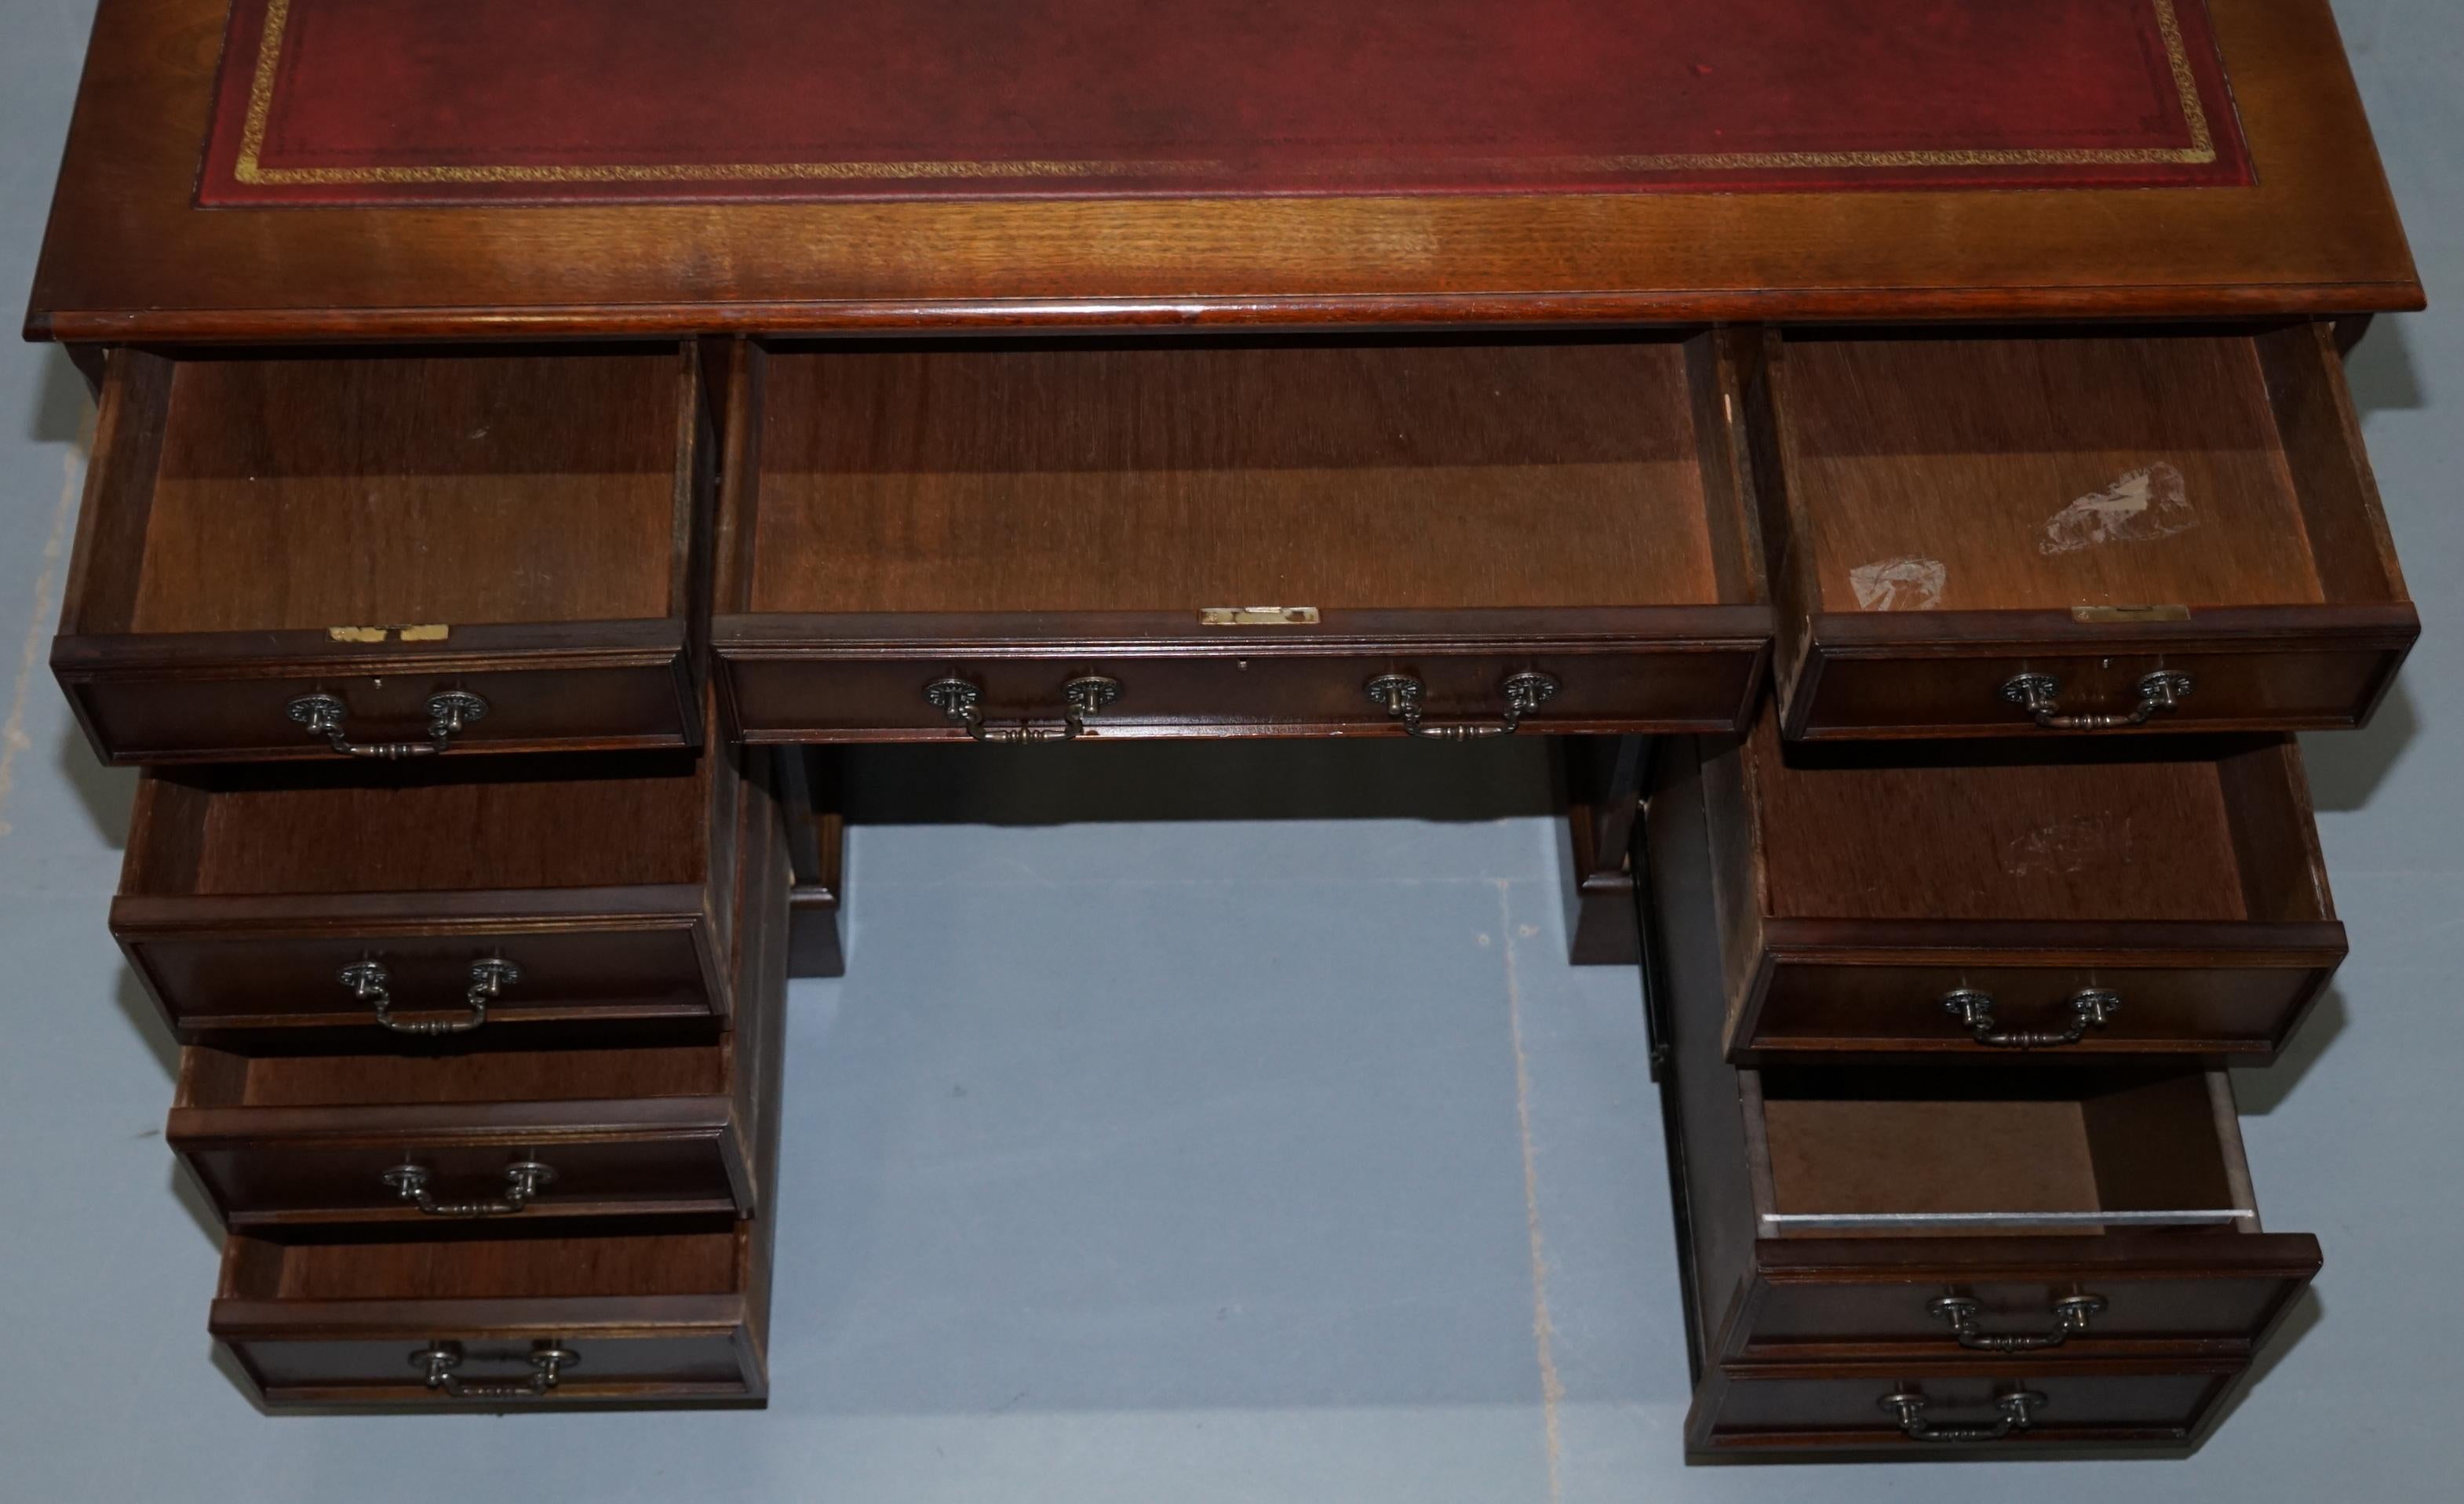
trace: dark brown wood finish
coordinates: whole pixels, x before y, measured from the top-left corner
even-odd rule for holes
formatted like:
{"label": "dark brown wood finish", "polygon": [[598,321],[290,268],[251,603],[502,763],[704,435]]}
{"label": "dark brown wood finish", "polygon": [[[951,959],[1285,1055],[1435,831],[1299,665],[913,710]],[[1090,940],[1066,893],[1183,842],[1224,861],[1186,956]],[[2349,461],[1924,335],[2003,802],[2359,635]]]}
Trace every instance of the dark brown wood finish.
{"label": "dark brown wood finish", "polygon": [[2162,669],[2189,675],[2187,697],[2136,730],[2326,729],[2365,722],[2419,631],[2365,459],[2329,325],[2305,323],[2261,331],[2012,331],[1958,335],[1766,333],[1740,338],[1756,490],[1780,622],[1775,672],[1791,736],[2048,735],[2003,688],[2023,672],[2052,676],[2061,711],[2133,711],[2143,677]]}
{"label": "dark brown wood finish", "polygon": [[[1974,1444],[1997,1451],[2142,1444],[2177,1448],[2193,1442],[2321,1263],[2314,1238],[2260,1232],[2225,1077],[2167,1066],[1980,1073],[1941,1069],[1740,1071],[1726,1057],[1734,951],[1726,954],[1718,908],[1730,887],[1714,803],[1726,749],[1677,741],[1663,751],[1646,811],[1651,1014],[1669,1057],[1667,1122],[1697,1393],[1687,1441],[1695,1456],[1943,1450],[1906,1436],[1881,1397],[1912,1389],[1928,1399],[1924,1420],[1940,1425],[1992,1424],[1999,1395],[2019,1386],[2046,1397],[2025,1434]],[[2085,1330],[2048,1349],[2008,1354],[1968,1348],[1930,1303],[1947,1296],[1973,1299],[1984,1336],[2050,1336],[2056,1300],[2086,1295],[2101,1299]],[[2169,1213],[2184,1225],[2134,1228],[2111,1219]]]}
{"label": "dark brown wood finish", "polygon": [[429,697],[445,690],[478,694],[486,713],[451,734],[451,752],[698,746],[709,521],[715,452],[692,346],[543,351],[204,354],[123,350],[112,360],[53,666],[99,754],[119,762],[336,757],[327,740],[286,713],[297,698],[323,691],[346,703],[345,734],[358,743],[426,739]]}
{"label": "dark brown wood finish", "polygon": [[584,1044],[517,1029],[508,1049],[482,1031],[462,1038],[392,1041],[380,1053],[275,1053],[263,1046],[297,1042],[276,1033],[246,1050],[187,1046],[166,1137],[233,1231],[330,1222],[424,1222],[436,1216],[406,1201],[385,1173],[408,1163],[428,1171],[429,1196],[439,1204],[500,1203],[509,1164],[545,1164],[554,1175],[515,1213],[525,1220],[723,1211],[756,1215],[755,1130],[769,1108],[754,1097],[763,1059],[778,1046],[780,999],[762,991],[760,938],[785,905],[783,831],[760,778],[745,781],[750,814],[737,856],[733,1029],[624,1035]]}
{"label": "dark brown wood finish", "polygon": [[[1997,1360],[1951,1370],[1900,1362],[1859,1365],[1736,1365],[1708,1377],[1698,1394],[1695,1415],[1717,1418],[1688,1434],[1691,1454],[1698,1460],[1787,1456],[1791,1460],[1885,1454],[1920,1455],[1974,1450],[1999,1457],[2139,1450],[2177,1451],[2191,1446],[2243,1374],[2231,1362],[2195,1358],[2058,1366],[2020,1360]],[[2016,1389],[2041,1396],[2033,1426],[2022,1434],[1988,1443],[1946,1444],[1910,1441],[1880,1402],[1883,1396],[1913,1391],[1926,1401],[1922,1420],[1940,1427],[1992,1425],[2001,1419],[2000,1397]]]}
{"label": "dark brown wood finish", "polygon": [[726,1017],[734,1008],[727,966],[739,846],[753,823],[777,819],[768,801],[748,796],[734,752],[715,743],[703,753],[643,753],[621,758],[448,758],[418,765],[325,764],[165,771],[141,781],[112,931],[173,1028],[191,1040],[258,1030],[341,1029],[379,1038],[370,1005],[339,978],[343,967],[369,960],[385,967],[391,1002],[407,1019],[441,1019],[461,1014],[473,963],[502,958],[521,970],[489,1006],[486,1031],[521,1031],[533,1025]]}
{"label": "dark brown wood finish", "polygon": [[1562,738],[1558,744],[1559,774],[1567,808],[1564,834],[1566,912],[1571,962],[1575,965],[1636,965],[1640,959],[1632,855],[1642,792],[1657,744],[1652,738]]}
{"label": "dark brown wood finish", "polygon": [[788,969],[792,977],[828,978],[844,975],[846,963],[840,918],[845,900],[844,820],[839,809],[838,769],[834,752],[823,748],[778,749],[774,753],[792,873],[789,900],[790,932]]}
{"label": "dark brown wood finish", "polygon": [[2319,1261],[2314,1239],[2270,1235],[2208,1236],[2109,1232],[2092,1238],[2030,1237],[1823,1238],[1767,1240],[1756,1245],[1752,1277],[1729,1313],[1723,1357],[1742,1362],[1834,1360],[1878,1362],[1939,1355],[1950,1335],[1945,1322],[1926,1309],[1931,1299],[1954,1290],[1981,1302],[1987,1335],[2041,1336],[2052,1329],[2051,1304],[2065,1296],[2091,1292],[2106,1301],[2086,1333],[2063,1344],[2061,1363],[2145,1354],[2156,1347],[2238,1361],[2246,1359],[2316,1271]]}
{"label": "dark brown wood finish", "polygon": [[[1784,743],[1769,710],[1747,740],[1714,753],[1704,774],[1729,999],[1727,1045],[1740,1062],[1779,1055],[1896,1052],[1983,1063],[2028,1057],[2168,1054],[2263,1061],[2287,1040],[2344,955],[2295,743],[2282,737],[2135,739],[2127,742]],[[1944,1000],[1959,988],[1991,994],[1999,1031],[2064,1030],[2075,1020],[2070,999],[2091,988],[2118,995],[2119,1010],[2074,1043],[2032,1052],[1983,1046]]]}
{"label": "dark brown wood finish", "polygon": [[2326,0],[2211,0],[2210,10],[2258,176],[2249,188],[2184,190],[1500,195],[512,207],[199,209],[193,196],[224,34],[223,0],[106,0],[100,8],[27,326],[34,337],[88,340],[422,337],[948,327],[1411,324],[2198,315],[2418,308],[2421,291]]}
{"label": "dark brown wood finish", "polygon": [[[269,1408],[390,1407],[526,1408],[571,1404],[759,1403],[766,1396],[769,1286],[773,1252],[786,948],[784,853],[768,841],[759,886],[766,896],[737,932],[751,1002],[741,1011],[737,1068],[749,1096],[748,1135],[758,1212],[753,1216],[487,1221],[445,1228],[279,1226],[231,1234],[209,1325]],[[463,1399],[424,1385],[412,1354],[442,1341],[462,1349],[461,1380],[520,1385],[533,1376],[529,1353],[552,1344],[579,1355],[549,1396]]]}
{"label": "dark brown wood finish", "polygon": [[[2194,1444],[2321,1265],[2315,1239],[2262,1232],[2224,1063],[2273,1057],[2344,954],[2291,730],[2363,723],[2418,634],[2338,360],[2353,318],[2423,301],[2326,0],[2207,0],[2255,182],[2221,187],[855,199],[202,207],[200,171],[229,0],[102,0],[25,332],[69,342],[102,408],[53,666],[107,760],[170,764],[142,780],[113,930],[185,1046],[169,1137],[229,1229],[209,1328],[270,1409],[760,1402],[764,1396],[786,977],[840,971],[845,839],[825,744],[965,739],[928,684],[973,685],[989,727],[1056,735],[1069,681],[1103,674],[1123,693],[1082,716],[1089,737],[1404,734],[1369,682],[1412,675],[1436,726],[1495,730],[1512,674],[1559,685],[1521,729],[1582,739],[1566,764],[1569,937],[1577,961],[1644,959],[1697,1387],[1686,1444],[1695,1457],[1940,1453],[1884,1396],[1947,1428],[1994,1423],[2016,1389],[2041,1398],[1992,1453]],[[2022,672],[2054,676],[2062,711],[2125,710],[2154,670],[2192,680],[2146,736],[2055,735],[2002,692]],[[341,696],[357,741],[415,744],[440,692],[484,698],[446,755],[350,762],[288,712],[313,691]],[[389,1035],[343,970],[374,962],[403,1016],[441,1023],[491,961],[520,968],[472,1036]],[[508,1163],[538,1159],[557,1174],[521,1212],[462,1219],[405,1206],[384,1171],[417,1163],[442,1202],[499,1197]],[[2091,990],[2120,998],[2073,1042],[1996,1048],[1944,1006],[1952,991],[1990,994],[2001,1031],[2058,1031]],[[2084,1296],[2096,1309],[2057,1343],[1997,1351]],[[420,1351],[451,1343],[474,1396],[423,1382]],[[578,1354],[548,1393],[521,1392],[547,1346]],[[1943,1297],[1971,1301],[1982,1340],[1943,1319]]]}
{"label": "dark brown wood finish", "polygon": [[[1734,728],[1756,695],[1770,624],[1736,475],[1732,380],[1709,336],[1689,339],[1223,343],[1155,346],[743,347],[732,400],[714,635],[736,726],[753,742],[963,739],[968,733],[925,698],[926,686],[951,676],[979,687],[989,722],[1061,724],[1066,681],[1101,673],[1124,692],[1086,723],[1092,736],[1402,734],[1365,687],[1389,672],[1420,678],[1431,722],[1498,720],[1508,676],[1537,669],[1562,687],[1525,725],[1537,732]],[[1206,613],[1247,609],[1252,619],[1215,625]]]}

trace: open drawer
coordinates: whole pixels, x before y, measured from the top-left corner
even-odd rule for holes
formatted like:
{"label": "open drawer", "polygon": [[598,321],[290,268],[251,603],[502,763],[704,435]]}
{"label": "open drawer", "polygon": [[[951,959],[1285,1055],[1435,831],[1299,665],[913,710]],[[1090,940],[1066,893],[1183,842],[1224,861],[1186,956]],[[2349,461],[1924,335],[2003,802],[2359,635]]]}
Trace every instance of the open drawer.
{"label": "open drawer", "polygon": [[[1740,1071],[1725,1055],[1727,965],[1715,921],[1699,763],[1678,756],[1665,761],[1646,814],[1649,1013],[1668,1063],[1662,1085],[1697,1392],[1688,1443],[1698,1452],[1742,1448],[1932,1447],[1947,1441],[2183,1444],[2196,1437],[2321,1264],[2314,1238],[2262,1231],[2226,1075],[2160,1060],[1953,1071],[1938,1065],[1784,1065]],[[2048,1399],[2001,1430],[1998,1395],[2012,1383]],[[1931,1397],[1909,1418],[1881,1399],[1908,1391]],[[1978,1431],[1920,1435],[1917,1428],[1956,1424]]]}
{"label": "open drawer", "polygon": [[[1958,1442],[2189,1442],[2321,1263],[2314,1238],[2260,1232],[2225,1075],[2109,1069],[1894,1073],[1867,1068],[1737,1072],[1732,1102],[1745,1158],[1746,1185],[1723,1188],[1718,1165],[1697,1156],[1686,1170],[1689,1220],[1750,1214],[1706,1260],[1712,1235],[1695,1229],[1705,1377],[1688,1428],[1695,1449],[1818,1444],[1824,1431],[1870,1444],[1930,1447]],[[1925,1395],[1913,1410],[1884,1396]]]}
{"label": "open drawer", "polygon": [[1884,1346],[1937,1359],[1971,1352],[2026,1352],[2082,1357],[2160,1346],[2245,1359],[2319,1265],[2313,1238],[2260,1234],[2229,1084],[2223,1073],[2109,1068],[1974,1073],[1857,1067],[1740,1071],[1737,1092],[1756,1254],[1726,1315],[1720,1358],[1808,1357]]}
{"label": "open drawer", "polygon": [[765,1395],[768,1283],[775,1217],[742,1221],[729,1217],[693,1223],[491,1226],[449,1237],[407,1238],[401,1230],[297,1230],[279,1238],[234,1233],[226,1240],[221,1281],[209,1324],[272,1408],[373,1406],[501,1408],[588,1402],[759,1401]]}
{"label": "open drawer", "polygon": [[1776,676],[1791,737],[1994,735],[2089,730],[2338,728],[2365,722],[2418,633],[2327,327],[2302,324],[2263,330],[2002,332],[1995,334],[1769,332],[1738,340],[1761,521],[1779,620]]}
{"label": "open drawer", "polygon": [[622,758],[452,758],[382,768],[351,763],[279,769],[242,765],[151,772],[140,783],[111,928],[142,981],[184,1039],[258,1029],[339,1028],[362,1031],[371,1047],[387,1031],[417,1035],[539,1024],[727,1017],[734,1010],[730,965],[740,866],[754,852],[747,832],[778,820],[773,803],[737,768],[738,753],[718,746],[698,754],[667,752]]}
{"label": "open drawer", "polygon": [[339,1221],[446,1225],[472,1218],[539,1220],[649,1213],[759,1212],[754,1163],[761,1123],[774,1112],[786,964],[787,862],[777,820],[746,832],[747,858],[733,931],[736,1016],[729,1032],[600,1028],[598,1037],[577,1042],[561,1030],[556,1048],[527,1048],[486,1034],[387,1043],[382,1054],[291,1053],[298,1031],[260,1034],[277,1049],[186,1048],[166,1136],[231,1230]]}
{"label": "open drawer", "polygon": [[2289,736],[2218,736],[2098,741],[1787,743],[1768,710],[1743,744],[1704,741],[1695,754],[1672,748],[1669,760],[1703,757],[1701,784],[1727,970],[1727,1045],[1740,1062],[1775,1055],[1894,1052],[1974,1061],[2155,1054],[2261,1061],[2284,1045],[2346,952],[2345,933],[2336,920],[2296,744]]}
{"label": "open drawer", "polygon": [[715,452],[692,347],[672,344],[508,352],[352,350],[309,354],[118,351],[111,360],[53,667],[99,754],[114,762],[419,756],[441,752],[698,746],[708,511]]}
{"label": "open drawer", "polygon": [[[530,1406],[561,1403],[759,1402],[766,1393],[766,1351],[778,1178],[786,938],[783,902],[765,902],[742,960],[749,992],[737,1079],[754,1083],[737,1123],[749,1125],[749,1217],[731,1210],[696,1216],[426,1218],[416,1227],[270,1217],[228,1236],[209,1329],[232,1354],[270,1408],[360,1406]],[[543,1079],[556,1056],[539,1056]]]}
{"label": "open drawer", "polygon": [[714,635],[736,723],[748,741],[1042,740],[1079,736],[1477,734],[1734,728],[1756,697],[1771,625],[1733,452],[1734,377],[1711,336],[1693,338],[1106,344],[745,344],[734,370]]}

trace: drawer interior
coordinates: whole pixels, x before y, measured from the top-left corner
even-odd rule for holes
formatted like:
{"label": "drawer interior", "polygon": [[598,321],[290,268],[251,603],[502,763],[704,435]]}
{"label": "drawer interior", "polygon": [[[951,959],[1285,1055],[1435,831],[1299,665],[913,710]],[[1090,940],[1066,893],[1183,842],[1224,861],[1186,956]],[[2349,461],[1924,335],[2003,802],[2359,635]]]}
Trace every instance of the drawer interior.
{"label": "drawer interior", "polygon": [[781,345],[759,356],[758,462],[735,474],[737,548],[752,547],[733,608],[760,614],[1173,611],[1256,604],[1392,610],[1718,604],[1759,599],[1747,578],[1715,345],[1705,338],[1594,339],[873,345]]}
{"label": "drawer interior", "polygon": [[2114,1226],[2211,1228],[2256,1223],[2230,1092],[2222,1075],[2057,1068],[1962,1073],[1917,1069],[1787,1068],[1739,1072],[1761,1234],[1766,1236],[1922,1235],[2027,1232],[2101,1232]]}
{"label": "drawer interior", "polygon": [[253,1055],[197,1046],[185,1049],[176,1106],[205,1108],[612,1101],[724,1095],[731,1089],[730,1045],[724,1040],[710,1043],[553,1050],[495,1049],[437,1042],[413,1053],[334,1055],[291,1054]]}
{"label": "drawer interior", "polygon": [[679,1232],[641,1232],[638,1223],[577,1237],[565,1227],[539,1234],[509,1223],[474,1232],[466,1228],[427,1229],[415,1239],[376,1231],[319,1229],[280,1240],[236,1233],[227,1239],[220,1295],[223,1299],[304,1301],[496,1299],[738,1294],[746,1288],[749,1248],[746,1230],[731,1220],[712,1219]]}
{"label": "drawer interior", "polygon": [[657,753],[611,759],[550,757],[384,765],[320,764],[276,769],[227,766],[153,773],[143,784],[122,879],[122,894],[162,897],[578,888],[702,883],[709,857],[713,756]]}
{"label": "drawer interior", "polygon": [[2172,738],[2128,742],[1787,743],[1767,714],[1748,744],[1767,900],[1776,916],[1859,920],[2300,922],[2332,919],[2296,752],[2280,738]]}
{"label": "drawer interior", "polygon": [[63,630],[72,634],[159,634],[602,621],[679,617],[692,508],[693,382],[690,360],[673,344],[489,354],[354,350],[304,359],[249,353],[115,356],[81,562]]}
{"label": "drawer interior", "polygon": [[2356,440],[2331,346],[2308,325],[2263,332],[2010,333],[1993,337],[1794,333],[1774,345],[1785,370],[1778,402],[1788,484],[1812,569],[1814,608],[1825,612],[2378,603],[2407,599]]}

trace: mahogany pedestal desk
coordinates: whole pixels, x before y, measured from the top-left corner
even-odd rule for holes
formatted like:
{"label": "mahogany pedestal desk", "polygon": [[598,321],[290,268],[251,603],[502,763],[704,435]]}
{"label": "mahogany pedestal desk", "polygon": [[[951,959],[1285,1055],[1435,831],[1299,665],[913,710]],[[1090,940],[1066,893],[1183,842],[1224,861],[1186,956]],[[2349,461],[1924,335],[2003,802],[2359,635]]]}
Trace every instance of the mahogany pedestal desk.
{"label": "mahogany pedestal desk", "polygon": [[146,766],[112,927],[185,1048],[168,1138],[229,1228],[213,1328],[269,1407],[759,1401],[765,1366],[782,979],[839,969],[834,745],[1261,736],[1563,737],[1570,939],[1578,961],[1636,961],[1639,908],[1678,1202],[1698,1454],[1771,1456],[2193,1444],[2321,1260],[2310,1236],[2262,1230],[2223,1065],[2279,1051],[2343,952],[2291,732],[2363,722],[2417,632],[2343,381],[2339,341],[2422,296],[2324,0],[1952,0],[1913,14],[1881,0],[1207,5],[574,1],[102,0],[26,330],[67,344],[99,394],[100,423],[53,665],[101,757]]}

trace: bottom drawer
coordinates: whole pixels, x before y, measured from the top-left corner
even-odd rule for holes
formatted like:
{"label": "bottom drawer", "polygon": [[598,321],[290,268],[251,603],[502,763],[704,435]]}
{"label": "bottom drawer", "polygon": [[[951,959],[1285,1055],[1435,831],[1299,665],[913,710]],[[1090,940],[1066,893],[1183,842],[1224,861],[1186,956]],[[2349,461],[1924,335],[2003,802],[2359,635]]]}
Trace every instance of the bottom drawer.
{"label": "bottom drawer", "polygon": [[602,1402],[757,1401],[764,1397],[769,1223],[725,1220],[643,1232],[635,1224],[583,1236],[487,1236],[459,1238],[310,1237],[282,1242],[243,1235],[231,1236],[209,1327],[249,1374],[270,1408],[349,1406],[495,1406]]}
{"label": "bottom drawer", "polygon": [[2184,1446],[2243,1371],[2237,1363],[2173,1361],[2101,1365],[1963,1364],[1952,1370],[1912,1373],[1883,1366],[1789,1366],[1762,1369],[1734,1365],[1705,1378],[1695,1406],[1689,1446],[1696,1454],[1813,1449],[1937,1450],[2114,1445]]}

